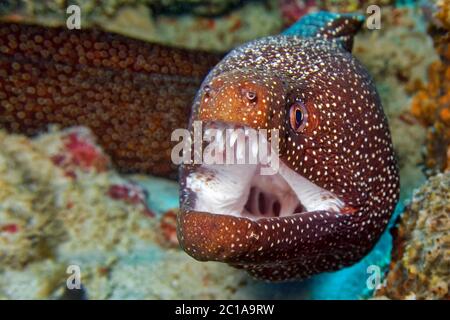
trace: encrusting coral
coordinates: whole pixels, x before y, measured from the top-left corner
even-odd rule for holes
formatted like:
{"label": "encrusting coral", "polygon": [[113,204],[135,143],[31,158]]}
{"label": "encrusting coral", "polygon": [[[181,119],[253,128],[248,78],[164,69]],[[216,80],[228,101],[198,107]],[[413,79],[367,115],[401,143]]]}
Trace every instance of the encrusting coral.
{"label": "encrusting coral", "polygon": [[386,297],[392,299],[449,299],[450,277],[450,126],[450,62],[450,34],[450,3],[443,1],[436,1],[437,9],[430,21],[429,32],[433,39],[435,49],[440,58],[429,66],[427,83],[416,82],[412,88],[418,91],[413,98],[411,106],[411,112],[422,125],[427,128],[425,164],[428,169],[427,173],[431,176],[427,182],[415,192],[412,200],[401,217],[398,228],[394,231],[395,239],[391,265],[382,288],[376,292],[377,297]]}
{"label": "encrusting coral", "polygon": [[430,33],[433,38],[435,48],[441,59],[435,62],[429,67],[428,74],[428,83],[422,86],[415,96],[412,105],[411,110],[415,117],[428,128],[427,135],[425,164],[429,170],[430,174],[443,171],[450,169],[450,61],[450,2],[446,1],[438,1],[437,6],[438,10],[435,14],[435,23],[430,26]]}
{"label": "encrusting coral", "polygon": [[[148,216],[149,228],[153,222],[153,214],[146,204],[145,193],[140,187],[121,177],[111,169],[109,160],[95,144],[89,131],[82,128],[76,128],[61,132],[56,140],[54,134],[43,135],[33,141],[18,135],[7,135],[4,131],[0,132],[0,265],[21,268],[34,261],[55,256],[62,246],[68,245],[87,250],[91,247],[109,249],[113,246],[123,245],[126,238],[121,231],[125,227],[135,224],[141,214]],[[104,240],[100,243],[91,241],[99,237]],[[111,228],[110,223],[118,223],[117,227]]]}
{"label": "encrusting coral", "polygon": [[419,165],[423,160],[422,150],[416,147],[425,143],[426,128],[411,114],[410,108],[415,88],[426,80],[428,66],[439,58],[434,52],[432,41],[426,32],[423,19],[419,10],[410,8],[399,8],[383,7],[381,30],[372,30],[364,28],[362,33],[356,37],[354,47],[354,54],[369,70],[374,79],[382,101],[384,110],[388,118],[394,146],[398,159],[400,170],[401,194],[402,198],[409,197],[412,191],[424,182],[425,178]]}
{"label": "encrusting coral", "polygon": [[393,299],[450,299],[450,203],[449,199],[450,191],[450,172],[439,174],[430,178],[414,195],[410,204],[402,215],[395,239],[392,262],[383,287],[377,292],[377,296],[383,296]]}
{"label": "encrusting coral", "polygon": [[[196,262],[178,249],[174,223],[175,211],[154,211],[148,207],[152,204],[156,206],[161,201],[164,191],[155,194],[148,192],[144,184],[161,184],[157,178],[140,176],[120,176],[112,167],[108,157],[96,143],[91,132],[82,126],[60,131],[53,127],[50,132],[33,138],[7,133],[0,129],[0,299],[61,299],[71,292],[66,289],[67,271],[69,266],[76,266],[80,268],[84,297],[91,299],[120,298],[149,299],[192,298],[225,299],[233,297],[248,281],[243,273],[218,264],[204,264]],[[177,194],[175,186],[169,189],[171,198]]]}
{"label": "encrusting coral", "polygon": [[[81,11],[81,29],[99,27],[104,30],[151,42],[159,43],[177,47],[201,49],[212,51],[227,51],[239,44],[259,37],[278,33],[282,28],[282,20],[277,0],[253,1],[234,1],[210,0],[204,1],[156,0],[107,0],[103,1],[85,0],[77,0],[70,3],[79,3]],[[50,26],[65,26],[68,15],[66,11],[67,2],[63,1],[35,1],[19,0],[27,3],[26,5],[0,4],[0,19],[10,22],[24,22]],[[166,11],[180,10],[182,14],[175,15]],[[162,3],[164,8],[157,4]]]}
{"label": "encrusting coral", "polygon": [[[130,0],[113,0],[107,1],[85,0],[73,0],[68,3],[79,6],[84,14],[88,16],[101,14],[110,16],[115,14],[122,8],[126,6],[135,6],[142,5],[150,8],[156,12],[165,12],[172,13],[189,12],[200,15],[215,15],[224,13],[239,4],[240,0],[229,0],[225,1],[219,0]],[[31,0],[11,0],[8,5],[4,5],[5,9],[16,8],[21,8],[25,11],[33,14],[42,13],[47,13],[60,14],[64,13],[68,5],[66,1],[54,0],[39,1]]]}

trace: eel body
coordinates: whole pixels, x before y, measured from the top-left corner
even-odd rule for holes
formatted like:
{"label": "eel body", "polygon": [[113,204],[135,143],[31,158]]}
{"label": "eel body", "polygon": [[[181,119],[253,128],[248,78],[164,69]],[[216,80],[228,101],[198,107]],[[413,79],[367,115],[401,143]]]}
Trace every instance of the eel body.
{"label": "eel body", "polygon": [[8,23],[0,23],[0,126],[12,132],[32,135],[45,130],[51,124],[57,124],[63,127],[82,125],[89,127],[97,137],[99,142],[122,172],[142,172],[162,176],[176,176],[176,167],[170,160],[171,141],[170,136],[173,130],[187,126],[192,101],[205,75],[221,59],[218,54],[178,49],[131,39],[119,35],[93,30],[74,30]]}

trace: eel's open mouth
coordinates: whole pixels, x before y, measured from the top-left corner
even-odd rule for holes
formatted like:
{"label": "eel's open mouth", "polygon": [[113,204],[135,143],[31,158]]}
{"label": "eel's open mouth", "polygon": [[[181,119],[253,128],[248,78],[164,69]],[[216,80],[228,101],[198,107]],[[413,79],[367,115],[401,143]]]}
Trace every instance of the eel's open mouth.
{"label": "eel's open mouth", "polygon": [[[244,268],[254,275],[265,279],[278,280],[290,278],[300,273],[305,276],[315,271],[305,267],[320,261],[324,264],[328,263],[330,270],[339,268],[338,256],[347,257],[347,261],[352,261],[353,252],[343,248],[353,247],[355,243],[347,243],[350,235],[358,232],[358,225],[350,223],[353,215],[347,214],[351,208],[331,190],[327,190],[310,180],[308,173],[316,168],[306,168],[306,173],[294,171],[283,161],[283,155],[270,153],[269,161],[261,161],[261,157],[257,156],[257,161],[238,164],[226,164],[206,163],[181,166],[182,187],[181,194],[181,210],[178,216],[177,233],[181,247],[190,255],[199,261],[219,261],[228,263],[236,267]],[[246,155],[252,150],[269,147],[268,140],[273,144],[273,135],[264,143],[252,138],[251,130],[246,127],[240,127],[245,133],[240,135],[242,148],[226,144],[234,141],[225,134],[224,138],[212,139],[208,146],[213,146],[215,158],[243,159],[250,160]],[[212,126],[208,123],[204,125],[203,132],[212,127],[217,128],[236,129],[234,125],[216,123]]]}
{"label": "eel's open mouth", "polygon": [[[242,151],[246,150],[244,156],[246,162],[242,164],[203,164],[198,166],[186,176],[186,190],[193,195],[192,211],[235,216],[256,220],[263,218],[282,217],[313,211],[320,211],[337,212],[344,207],[344,202],[330,191],[323,189],[291,169],[281,161],[278,155],[273,153],[269,156],[267,161],[261,162],[261,157],[256,157],[256,163],[250,163],[248,155],[256,150],[261,151],[261,140],[253,139],[249,130],[255,130],[244,127],[241,135],[234,136],[235,143],[226,148],[226,144],[234,140],[226,138],[228,133],[233,134],[232,131],[223,130],[223,137],[212,141],[209,147],[217,147],[215,157],[224,159],[232,153],[231,157],[236,163],[238,155],[242,158]],[[235,128],[226,125],[214,123],[214,129]],[[268,175],[263,169],[273,168],[274,174]],[[238,149],[238,143],[242,143],[243,149]],[[212,126],[206,126],[205,131]],[[268,145],[267,141],[264,147]]]}

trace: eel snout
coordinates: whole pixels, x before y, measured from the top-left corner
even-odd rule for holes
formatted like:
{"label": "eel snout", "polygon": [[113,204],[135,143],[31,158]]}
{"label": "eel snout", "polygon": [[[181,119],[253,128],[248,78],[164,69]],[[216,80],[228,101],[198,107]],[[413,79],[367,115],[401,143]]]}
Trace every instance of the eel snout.
{"label": "eel snout", "polygon": [[244,125],[256,128],[267,128],[272,115],[280,109],[284,102],[285,96],[284,82],[276,77],[269,77],[262,75],[259,71],[251,69],[243,70],[238,70],[240,69],[226,72],[213,78],[202,87],[202,93],[199,110],[200,109],[199,120],[206,121],[211,120]]}

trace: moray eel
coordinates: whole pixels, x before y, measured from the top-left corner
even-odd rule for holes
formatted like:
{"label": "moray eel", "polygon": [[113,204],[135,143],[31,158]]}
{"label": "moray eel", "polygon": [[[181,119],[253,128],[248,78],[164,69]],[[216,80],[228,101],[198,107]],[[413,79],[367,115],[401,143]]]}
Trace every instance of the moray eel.
{"label": "moray eel", "polygon": [[246,270],[255,277],[271,281],[305,278],[317,273],[336,270],[357,262],[372,248],[385,228],[398,200],[399,192],[399,176],[388,124],[374,83],[366,70],[351,54],[354,35],[362,25],[364,18],[354,15],[343,15],[321,12],[306,16],[282,34],[253,41],[231,51],[206,77],[194,101],[190,125],[192,131],[196,120],[201,122],[204,134],[210,128],[279,129],[279,169],[275,175],[262,175],[258,169],[264,164],[227,165],[186,163],[180,168],[181,208],[178,218],[178,238],[183,249],[194,258],[203,261],[220,261]]}
{"label": "moray eel", "polygon": [[187,127],[191,104],[205,74],[222,58],[218,54],[178,49],[131,39],[119,35],[93,30],[71,30],[0,22],[0,126],[12,132],[32,135],[46,130],[49,124],[57,124],[63,127],[82,125],[89,127],[97,137],[99,142],[122,172],[143,172],[163,176],[176,176],[176,167],[170,160],[171,141],[170,134],[176,128]]}

